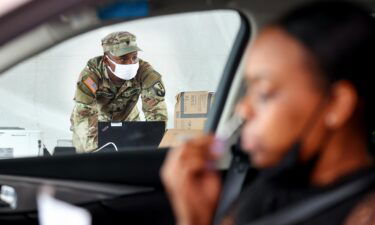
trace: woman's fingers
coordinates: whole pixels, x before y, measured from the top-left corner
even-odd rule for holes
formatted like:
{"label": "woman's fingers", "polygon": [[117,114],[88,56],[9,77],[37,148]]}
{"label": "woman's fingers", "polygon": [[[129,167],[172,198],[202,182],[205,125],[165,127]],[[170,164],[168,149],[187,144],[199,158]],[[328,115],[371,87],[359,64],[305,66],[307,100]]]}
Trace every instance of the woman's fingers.
{"label": "woman's fingers", "polygon": [[165,161],[161,171],[161,175],[167,191],[171,199],[172,204],[177,217],[188,224],[208,224],[211,220],[220,191],[221,185],[220,177],[217,171],[213,169],[212,162],[218,158],[218,153],[212,152],[212,148],[215,139],[211,136],[201,136],[190,140],[176,149],[170,151]]}

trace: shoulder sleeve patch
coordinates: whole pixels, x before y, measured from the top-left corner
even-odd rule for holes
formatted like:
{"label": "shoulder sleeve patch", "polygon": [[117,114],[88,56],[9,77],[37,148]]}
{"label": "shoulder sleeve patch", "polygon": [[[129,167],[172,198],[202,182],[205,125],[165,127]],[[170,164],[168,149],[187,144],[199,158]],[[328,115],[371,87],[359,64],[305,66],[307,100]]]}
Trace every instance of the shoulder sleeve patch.
{"label": "shoulder sleeve patch", "polygon": [[152,87],[154,91],[157,96],[164,97],[165,95],[165,90],[164,86],[161,81],[157,81],[153,86],[154,87]]}
{"label": "shoulder sleeve patch", "polygon": [[83,80],[83,82],[90,91],[94,94],[95,94],[98,88],[96,83],[94,82],[92,78],[88,76],[87,78]]}

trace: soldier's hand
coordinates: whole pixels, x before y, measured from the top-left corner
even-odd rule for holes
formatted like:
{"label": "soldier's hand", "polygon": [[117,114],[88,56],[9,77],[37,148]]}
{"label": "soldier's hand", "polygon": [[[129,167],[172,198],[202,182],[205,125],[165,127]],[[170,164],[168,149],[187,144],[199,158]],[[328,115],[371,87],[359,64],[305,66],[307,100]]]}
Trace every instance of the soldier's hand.
{"label": "soldier's hand", "polygon": [[221,188],[221,180],[218,172],[214,167],[214,162],[220,155],[211,149],[215,138],[211,136],[202,136],[189,140],[183,145],[170,151],[161,171],[161,175],[173,207],[178,225],[208,225],[212,223],[213,215],[218,201]]}

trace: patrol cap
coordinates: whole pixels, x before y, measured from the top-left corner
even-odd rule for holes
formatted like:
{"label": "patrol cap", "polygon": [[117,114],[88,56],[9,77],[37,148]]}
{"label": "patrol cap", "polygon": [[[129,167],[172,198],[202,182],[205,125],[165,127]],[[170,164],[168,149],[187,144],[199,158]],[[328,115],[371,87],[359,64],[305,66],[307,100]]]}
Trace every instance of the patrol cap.
{"label": "patrol cap", "polygon": [[120,56],[133,52],[137,51],[141,51],[141,49],[137,46],[136,41],[136,36],[128,32],[114,32],[107,35],[107,36],[102,39],[102,45],[104,52],[111,52],[109,53],[115,56]]}

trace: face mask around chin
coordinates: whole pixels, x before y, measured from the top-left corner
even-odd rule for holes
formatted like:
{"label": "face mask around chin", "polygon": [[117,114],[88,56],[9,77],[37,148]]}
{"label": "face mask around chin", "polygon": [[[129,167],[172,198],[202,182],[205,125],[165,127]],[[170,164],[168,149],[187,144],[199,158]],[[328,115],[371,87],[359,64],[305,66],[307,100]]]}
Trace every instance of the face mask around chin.
{"label": "face mask around chin", "polygon": [[125,64],[127,65],[122,64],[118,64],[113,61],[107,56],[106,56],[110,62],[111,61],[115,66],[114,72],[108,65],[109,70],[116,76],[121,79],[125,80],[129,80],[133,79],[136,75],[139,68],[139,62],[138,62],[134,64]]}
{"label": "face mask around chin", "polygon": [[312,172],[316,165],[316,164],[320,157],[322,151],[328,142],[330,138],[331,133],[326,133],[321,141],[320,145],[315,149],[315,153],[305,162],[301,162],[299,157],[302,151],[303,137],[307,137],[312,131],[314,123],[322,113],[322,105],[325,104],[326,98],[323,98],[319,104],[306,123],[299,136],[289,147],[287,152],[278,164],[277,166],[264,170],[263,177],[267,180],[271,180],[276,183],[281,184],[290,185],[294,183],[300,185],[308,185],[310,181],[310,177]]}

